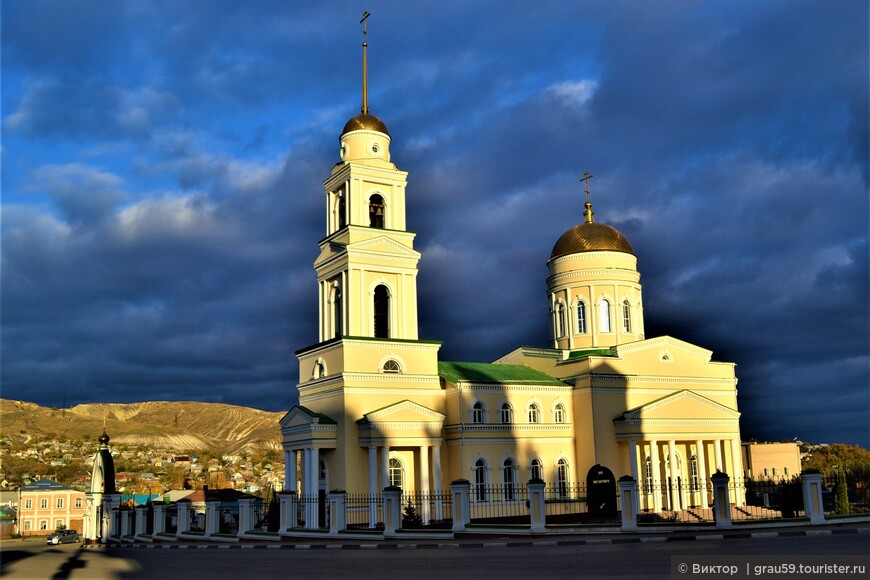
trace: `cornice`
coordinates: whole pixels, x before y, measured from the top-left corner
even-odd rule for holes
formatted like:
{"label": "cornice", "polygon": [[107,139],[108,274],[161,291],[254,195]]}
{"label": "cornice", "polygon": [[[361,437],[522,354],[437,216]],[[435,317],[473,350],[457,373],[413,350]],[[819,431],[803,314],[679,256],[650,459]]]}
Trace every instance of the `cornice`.
{"label": "cornice", "polygon": [[565,394],[569,393],[575,388],[567,384],[565,387],[551,385],[547,386],[532,384],[497,384],[485,383],[481,384],[461,382],[456,386],[450,387],[446,389],[446,394],[451,395],[457,394],[463,391],[471,391],[475,393],[483,393],[502,394],[510,392],[531,393],[544,394],[542,393]]}

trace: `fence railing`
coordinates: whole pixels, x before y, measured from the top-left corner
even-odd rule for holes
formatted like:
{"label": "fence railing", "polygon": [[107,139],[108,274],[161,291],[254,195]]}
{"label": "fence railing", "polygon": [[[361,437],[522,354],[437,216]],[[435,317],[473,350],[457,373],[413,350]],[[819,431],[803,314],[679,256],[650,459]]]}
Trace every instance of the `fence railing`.
{"label": "fence railing", "polygon": [[169,534],[175,534],[177,531],[177,525],[178,521],[177,516],[177,507],[175,504],[171,504],[164,512],[164,525],[163,532]]}
{"label": "fence railing", "polygon": [[470,490],[470,522],[478,524],[522,524],[529,525],[530,521],[529,499],[528,490],[525,485],[473,485]]}
{"label": "fence railing", "polygon": [[235,535],[238,533],[239,519],[239,509],[238,505],[222,505],[217,509],[218,519],[218,534]]}

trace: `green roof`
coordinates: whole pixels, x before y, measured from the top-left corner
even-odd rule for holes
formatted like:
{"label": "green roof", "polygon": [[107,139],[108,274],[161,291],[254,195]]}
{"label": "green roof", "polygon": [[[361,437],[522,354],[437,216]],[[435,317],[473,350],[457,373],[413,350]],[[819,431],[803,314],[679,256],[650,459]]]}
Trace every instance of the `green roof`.
{"label": "green roof", "polygon": [[537,385],[568,386],[563,382],[547,374],[524,365],[516,365],[466,362],[439,362],[439,375],[446,380],[455,383],[461,381],[480,383],[527,384]]}
{"label": "green roof", "polygon": [[570,352],[568,359],[574,359],[585,358],[589,356],[612,356],[612,350],[609,348],[598,348],[594,349],[588,349],[578,350]]}

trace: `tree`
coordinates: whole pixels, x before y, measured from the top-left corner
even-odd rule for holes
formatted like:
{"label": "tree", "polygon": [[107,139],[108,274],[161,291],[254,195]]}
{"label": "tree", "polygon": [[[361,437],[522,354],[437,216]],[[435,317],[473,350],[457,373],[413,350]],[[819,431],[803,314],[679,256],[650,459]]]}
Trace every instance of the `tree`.
{"label": "tree", "polygon": [[838,466],[837,471],[837,477],[834,509],[835,513],[841,515],[851,513],[848,496],[848,488],[846,480],[846,476],[842,466]]}
{"label": "tree", "polygon": [[423,526],[422,518],[411,501],[409,496],[408,501],[403,510],[402,523],[402,528],[419,528]]}

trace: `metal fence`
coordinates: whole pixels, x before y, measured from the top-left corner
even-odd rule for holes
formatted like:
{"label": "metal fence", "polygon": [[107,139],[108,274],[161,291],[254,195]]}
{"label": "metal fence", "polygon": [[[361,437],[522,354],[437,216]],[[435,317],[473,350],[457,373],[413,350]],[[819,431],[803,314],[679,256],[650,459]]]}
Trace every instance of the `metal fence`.
{"label": "metal fence", "polygon": [[[839,479],[835,473],[822,478],[822,498],[826,515],[844,515],[870,512],[870,473],[845,473],[843,480]],[[842,494],[838,502],[838,494]]]}
{"label": "metal fence", "polygon": [[[320,494],[300,495],[298,498],[297,527],[316,527],[322,529],[328,528],[329,522],[329,503],[325,494]],[[318,526],[307,526],[306,524],[308,517],[316,519]]]}
{"label": "metal fence", "polygon": [[218,531],[220,534],[235,535],[238,533],[239,519],[239,508],[237,503],[232,503],[222,504],[218,509]]}
{"label": "metal fence", "polygon": [[474,524],[517,524],[530,525],[530,516],[528,488],[524,485],[473,485],[470,490],[470,521]]}
{"label": "metal fence", "polygon": [[198,512],[194,509],[190,509],[188,514],[189,516],[189,528],[188,528],[190,532],[205,532],[205,524],[206,514],[203,512]]}
{"label": "metal fence", "polygon": [[347,494],[345,500],[345,515],[347,528],[359,530],[364,529],[373,529],[384,530],[383,505],[383,496],[379,494]]}
{"label": "metal fence", "polygon": [[275,503],[261,499],[257,499],[252,502],[252,528],[254,531],[267,532],[278,532],[280,518],[279,513],[274,512],[280,509]]}
{"label": "metal fence", "polygon": [[169,534],[175,534],[177,531],[177,524],[178,520],[177,513],[177,507],[175,504],[171,504],[165,509],[164,516],[164,525],[163,532]]}
{"label": "metal fence", "polygon": [[452,499],[450,491],[442,491],[438,492],[410,492],[402,495],[402,525],[403,529],[423,528],[438,529],[452,527]]}

